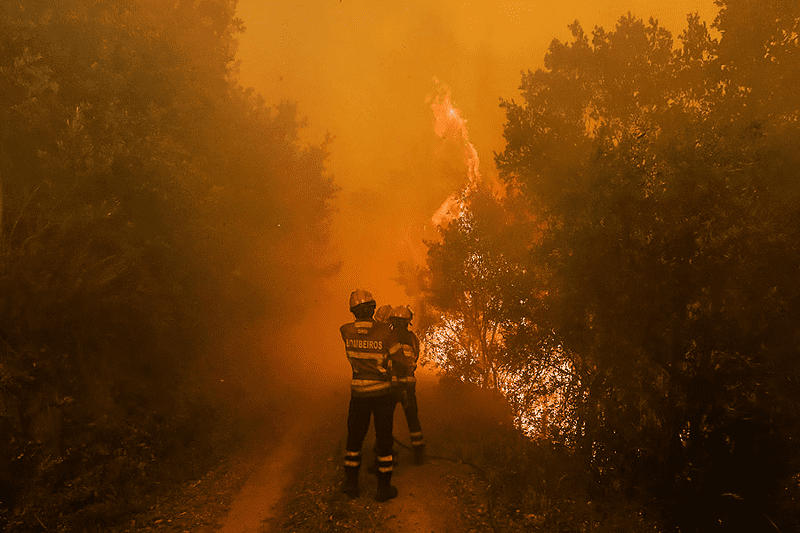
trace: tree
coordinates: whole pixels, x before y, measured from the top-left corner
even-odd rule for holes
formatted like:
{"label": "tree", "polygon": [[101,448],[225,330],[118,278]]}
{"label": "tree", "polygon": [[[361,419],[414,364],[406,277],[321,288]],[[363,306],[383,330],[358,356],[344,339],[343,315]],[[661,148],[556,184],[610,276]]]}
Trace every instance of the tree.
{"label": "tree", "polygon": [[[664,28],[625,15],[611,33],[596,28],[590,41],[576,22],[571,43],[552,42],[542,70],[522,75],[522,104],[507,100],[506,149],[496,157],[504,181],[528,199],[530,210],[546,220],[545,237],[536,250],[548,273],[543,328],[551,330],[571,359],[582,389],[576,436],[588,464],[604,479],[616,479],[674,503],[734,492],[763,509],[781,510],[773,501],[797,470],[796,419],[784,406],[798,399],[786,386],[796,382],[798,367],[787,354],[797,352],[796,287],[785,276],[800,264],[796,235],[798,164],[796,152],[788,148],[797,142],[797,101],[789,97],[797,66],[797,6],[773,1],[765,15],[758,15],[750,41],[735,38],[754,3],[725,1],[717,25],[723,36],[717,43],[696,16],[690,16],[677,49]],[[743,51],[764,46],[768,53],[754,56]],[[784,72],[777,87],[762,81]],[[764,464],[765,455],[783,458]]]}
{"label": "tree", "polygon": [[308,291],[330,267],[314,259],[325,251],[329,206],[336,187],[326,171],[327,143],[301,147],[297,141],[303,121],[292,103],[273,109],[235,82],[235,35],[243,30],[232,0],[160,2],[85,1],[35,1],[0,7],[0,343],[0,430],[7,437],[0,446],[0,522],[10,531],[35,529],[32,510],[48,528],[96,526],[123,514],[165,474],[158,464],[169,460],[175,480],[214,459],[215,447],[231,430],[230,422],[243,414],[234,397],[245,378],[234,370],[235,355],[250,362],[263,354],[229,354],[222,350],[228,339],[271,312],[302,309],[284,289],[290,283]]}
{"label": "tree", "polygon": [[504,359],[502,339],[506,310],[509,304],[507,287],[514,284],[515,273],[513,268],[518,262],[508,255],[521,251],[512,249],[521,242],[502,233],[510,227],[500,222],[503,218],[502,209],[485,189],[471,195],[460,216],[441,229],[442,242],[428,242],[429,294],[427,301],[437,310],[442,319],[426,333],[427,344],[437,356],[439,365],[446,370],[484,387],[494,388],[498,387],[498,375]]}
{"label": "tree", "polygon": [[480,187],[460,199],[460,216],[439,228],[441,241],[429,242],[427,268],[414,270],[402,264],[400,281],[417,300],[418,324],[425,346],[425,363],[432,363],[444,374],[481,387],[496,389],[504,395],[521,430],[532,436],[569,441],[574,431],[571,415],[577,391],[571,362],[555,341],[552,332],[540,327],[542,271],[530,262],[529,255],[541,232],[538,221],[513,197],[502,197],[487,188]]}

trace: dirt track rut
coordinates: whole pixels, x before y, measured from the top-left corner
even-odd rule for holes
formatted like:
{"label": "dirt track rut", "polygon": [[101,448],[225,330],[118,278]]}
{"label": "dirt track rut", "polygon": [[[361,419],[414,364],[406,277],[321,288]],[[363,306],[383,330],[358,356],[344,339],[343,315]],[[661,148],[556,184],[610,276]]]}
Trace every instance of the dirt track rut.
{"label": "dirt track rut", "polygon": [[[366,472],[374,437],[372,429],[364,444],[364,467],[361,473],[362,495],[351,501],[337,490],[342,475],[340,461],[343,454],[348,394],[335,390],[304,406],[278,444],[265,455],[231,505],[230,511],[218,531],[225,533],[265,533],[291,531],[302,533],[321,531],[380,531],[390,533],[451,533],[491,531],[486,520],[487,498],[486,488],[477,472],[468,465],[441,457],[435,430],[429,431],[428,450],[433,457],[423,465],[414,465],[411,452],[398,445],[398,462],[392,482],[399,490],[398,498],[380,505],[374,500],[375,478]],[[426,409],[431,409],[437,393],[435,378],[429,377],[420,381],[418,392],[424,429]],[[402,409],[398,408],[395,414],[395,435],[399,442],[409,442],[408,433]]]}

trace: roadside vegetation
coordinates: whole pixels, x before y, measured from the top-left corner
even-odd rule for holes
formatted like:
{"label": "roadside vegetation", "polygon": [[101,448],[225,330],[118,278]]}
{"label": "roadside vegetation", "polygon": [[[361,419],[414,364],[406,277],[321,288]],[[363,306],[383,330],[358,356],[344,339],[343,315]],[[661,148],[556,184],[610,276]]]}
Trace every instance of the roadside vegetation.
{"label": "roadside vegetation", "polygon": [[[542,530],[619,530],[612,516],[641,516],[667,531],[796,531],[800,523],[800,422],[797,408],[800,392],[799,268],[800,118],[800,8],[795,1],[720,0],[720,13],[711,26],[692,14],[676,39],[656,21],[623,15],[612,29],[595,28],[589,35],[576,21],[570,42],[552,41],[542,69],[522,73],[519,100],[504,101],[506,148],[496,155],[502,186],[467,187],[459,200],[460,216],[440,227],[440,240],[429,243],[426,265],[401,264],[399,278],[416,301],[429,363],[455,379],[502,391],[513,409],[520,430],[530,437],[492,471],[503,479],[507,497],[542,519]],[[536,467],[546,457],[560,463],[563,474],[554,479]],[[619,512],[595,511],[609,504]]]}
{"label": "roadside vegetation", "polygon": [[273,108],[236,83],[236,35],[243,30],[232,0],[153,2],[147,0],[31,1],[0,5],[0,436],[0,529],[7,531],[102,531],[138,510],[147,497],[167,485],[201,477],[244,438],[243,423],[270,411],[278,386],[254,397],[247,384],[247,368],[264,358],[255,346],[247,346],[247,328],[269,315],[296,311],[302,297],[289,300],[282,287],[309,288],[331,266],[317,263],[326,245],[328,213],[335,186],[325,171],[327,145],[301,146],[297,139],[304,122],[292,103]]}

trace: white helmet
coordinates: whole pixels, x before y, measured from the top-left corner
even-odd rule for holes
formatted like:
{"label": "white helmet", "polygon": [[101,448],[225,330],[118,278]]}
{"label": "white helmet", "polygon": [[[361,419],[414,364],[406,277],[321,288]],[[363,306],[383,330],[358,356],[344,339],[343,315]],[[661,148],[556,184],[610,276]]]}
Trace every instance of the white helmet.
{"label": "white helmet", "polygon": [[411,321],[413,317],[413,313],[408,306],[398,306],[393,308],[389,316],[390,319],[402,320]]}
{"label": "white helmet", "polygon": [[375,301],[371,294],[367,290],[357,289],[351,293],[349,301],[350,310],[352,311],[355,307],[361,304],[368,303],[375,303]]}
{"label": "white helmet", "polygon": [[387,322],[391,313],[392,309],[391,305],[386,304],[382,306],[377,309],[374,315],[374,319],[379,322]]}

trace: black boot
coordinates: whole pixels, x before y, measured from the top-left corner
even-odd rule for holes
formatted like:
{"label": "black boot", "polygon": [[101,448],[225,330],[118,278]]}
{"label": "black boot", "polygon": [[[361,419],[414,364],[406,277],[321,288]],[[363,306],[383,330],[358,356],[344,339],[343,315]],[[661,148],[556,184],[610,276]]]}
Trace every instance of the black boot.
{"label": "black boot", "polygon": [[346,478],[341,487],[342,492],[343,492],[351,498],[354,499],[359,496],[358,477],[359,479],[359,467],[345,466],[345,470]]}
{"label": "black boot", "polygon": [[392,472],[384,473],[379,472],[377,478],[378,485],[377,488],[376,500],[379,502],[384,502],[397,497],[398,493],[397,488],[391,485]]}
{"label": "black boot", "polygon": [[425,452],[424,454],[425,447],[424,443],[419,445],[413,445],[414,455],[414,460],[415,464],[420,465],[424,464]]}

